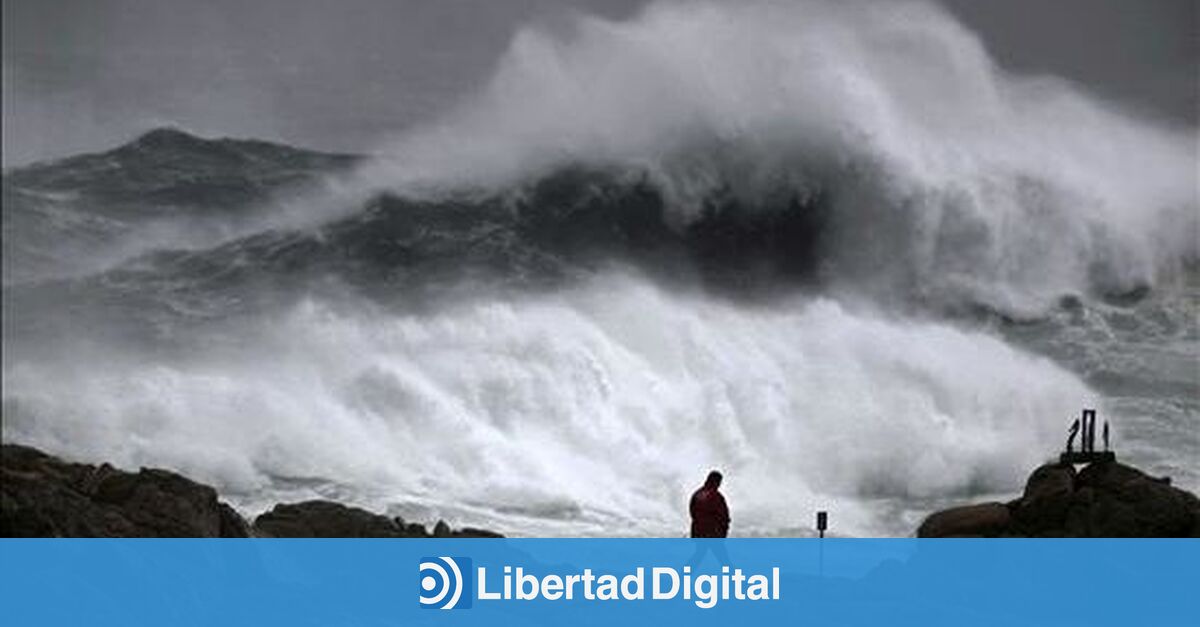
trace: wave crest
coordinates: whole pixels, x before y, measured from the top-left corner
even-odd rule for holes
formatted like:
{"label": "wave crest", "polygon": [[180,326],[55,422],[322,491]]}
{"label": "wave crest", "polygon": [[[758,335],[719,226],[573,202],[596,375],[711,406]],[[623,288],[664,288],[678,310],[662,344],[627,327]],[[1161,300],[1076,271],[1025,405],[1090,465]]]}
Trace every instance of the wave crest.
{"label": "wave crest", "polygon": [[811,2],[656,3],[625,23],[580,17],[566,32],[529,29],[517,35],[487,88],[439,122],[406,134],[386,147],[390,157],[364,170],[365,184],[415,194],[508,188],[572,165],[646,172],[665,193],[674,222],[698,220],[713,193],[731,193],[747,208],[782,195],[832,197],[832,232],[820,252],[833,275],[884,298],[915,291],[946,302],[970,301],[1013,312],[1040,311],[1064,294],[1127,292],[1162,280],[1197,255],[1197,212],[1194,135],[1136,120],[1057,80],[1013,75],[998,68],[976,36],[937,6],[923,3]]}

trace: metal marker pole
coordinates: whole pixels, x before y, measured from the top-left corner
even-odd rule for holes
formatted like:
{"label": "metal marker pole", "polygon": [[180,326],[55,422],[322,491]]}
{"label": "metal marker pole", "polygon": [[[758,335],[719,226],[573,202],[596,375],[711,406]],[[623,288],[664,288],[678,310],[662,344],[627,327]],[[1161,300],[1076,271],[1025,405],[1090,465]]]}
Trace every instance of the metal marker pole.
{"label": "metal marker pole", "polygon": [[818,511],[816,515],[816,524],[819,536],[819,576],[823,578],[823,540],[825,536],[825,531],[827,527],[828,516],[826,511]]}

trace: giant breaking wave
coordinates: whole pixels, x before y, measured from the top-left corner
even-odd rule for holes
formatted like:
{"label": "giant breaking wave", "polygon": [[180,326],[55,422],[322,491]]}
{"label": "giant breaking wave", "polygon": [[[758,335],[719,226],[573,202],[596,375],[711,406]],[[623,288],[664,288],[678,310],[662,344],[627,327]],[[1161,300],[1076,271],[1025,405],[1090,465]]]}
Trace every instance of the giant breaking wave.
{"label": "giant breaking wave", "polygon": [[[256,143],[210,142],[162,130],[109,154],[5,173],[5,262],[22,270],[5,279],[4,435],[63,452],[180,468],[222,486],[249,509],[284,497],[318,494],[532,534],[671,534],[682,530],[686,489],[712,465],[725,468],[740,534],[794,533],[816,508],[834,508],[847,533],[902,533],[921,505],[966,493],[1006,491],[1057,442],[1068,416],[1087,403],[1139,416],[1157,411],[1094,389],[1087,360],[1056,349],[1060,324],[1108,325],[1123,304],[1185,292],[1198,247],[1194,135],[1125,116],[1051,77],[1014,76],[995,66],[976,37],[939,8],[924,3],[665,3],[622,23],[582,17],[561,29],[519,32],[487,86],[444,118],[389,140],[374,159],[319,158]],[[1185,309],[1156,305],[1155,330],[1171,345],[1195,347],[1197,333]],[[1192,383],[1183,377],[1170,421],[1196,422]],[[1174,438],[1176,450],[1146,452],[1153,460],[1194,459],[1195,437]],[[27,250],[30,241],[66,243],[69,264]],[[1032,326],[1032,341],[1004,329],[1016,321]]]}

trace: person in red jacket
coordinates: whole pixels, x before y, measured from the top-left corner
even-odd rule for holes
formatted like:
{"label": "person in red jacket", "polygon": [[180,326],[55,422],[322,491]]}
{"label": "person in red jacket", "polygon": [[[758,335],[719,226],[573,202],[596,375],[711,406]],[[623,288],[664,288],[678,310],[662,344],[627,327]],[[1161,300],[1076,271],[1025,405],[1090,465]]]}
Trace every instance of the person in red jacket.
{"label": "person in red jacket", "polygon": [[690,501],[689,508],[691,519],[691,538],[725,538],[728,534],[730,519],[729,511],[725,500],[719,489],[723,477],[721,473],[715,470],[710,472],[704,485],[693,494]]}

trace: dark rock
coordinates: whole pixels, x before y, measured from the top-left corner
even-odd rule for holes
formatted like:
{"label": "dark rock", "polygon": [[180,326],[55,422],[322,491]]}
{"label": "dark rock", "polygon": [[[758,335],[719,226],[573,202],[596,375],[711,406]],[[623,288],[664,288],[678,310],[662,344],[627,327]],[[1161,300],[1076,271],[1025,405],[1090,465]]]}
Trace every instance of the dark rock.
{"label": "dark rock", "polygon": [[233,508],[224,502],[219,502],[218,509],[220,524],[220,537],[232,537],[239,538],[252,536],[252,529],[245,519]]}
{"label": "dark rock", "polygon": [[933,514],[924,521],[918,531],[918,537],[945,537],[951,535],[992,535],[1034,537],[1200,537],[1200,500],[1194,495],[1148,475],[1135,468],[1113,461],[1091,463],[1077,473],[1070,464],[1049,464],[1036,469],[1029,478],[1022,496],[1006,506],[1012,515],[1006,523],[997,527],[1002,518],[994,504],[954,508]]}
{"label": "dark rock", "polygon": [[255,530],[259,535],[277,537],[407,537],[403,528],[391,519],[354,507],[350,507],[331,501],[314,500],[292,504],[280,504],[257,518],[254,523]]}
{"label": "dark rock", "polygon": [[1083,469],[1078,475],[1077,486],[1080,492],[1090,492],[1090,499],[1079,506],[1087,508],[1086,514],[1077,518],[1081,522],[1086,521],[1086,527],[1079,527],[1090,537],[1200,537],[1200,500],[1195,495],[1173,487],[1134,468],[1117,463],[1093,464]]}
{"label": "dark rock", "polygon": [[1013,503],[1012,511],[1015,525],[1019,528],[1038,529],[1051,533],[1047,535],[1062,535],[1057,532],[1063,528],[1071,502],[1071,496],[1074,491],[1076,473],[1072,464],[1047,464],[1036,469],[1029,477],[1022,497]]}
{"label": "dark rock", "polygon": [[464,538],[503,538],[503,535],[492,531],[469,527],[463,527],[455,533],[455,537]]}
{"label": "dark rock", "polygon": [[277,505],[257,518],[252,528],[231,506],[218,500],[215,489],[166,470],[142,468],[136,473],[125,472],[104,463],[98,466],[66,462],[29,447],[11,444],[0,447],[0,537],[246,537],[254,535],[277,537],[503,538],[501,534],[473,528],[455,530],[440,520],[431,535],[423,525],[377,515],[362,509],[322,500]]}
{"label": "dark rock", "polygon": [[68,463],[31,448],[15,445],[3,445],[0,457],[0,536],[136,537],[246,537],[246,525],[232,508],[220,502],[214,489],[165,470],[143,468],[136,474],[118,470],[106,464],[99,466]]}
{"label": "dark rock", "polygon": [[504,537],[496,533],[468,528],[456,531],[443,521],[438,521],[432,534],[428,533],[424,525],[409,523],[398,517],[392,518],[371,513],[363,509],[328,501],[314,500],[300,503],[276,505],[273,509],[261,515],[255,520],[254,529],[258,535],[274,537],[344,537],[445,538]]}
{"label": "dark rock", "polygon": [[928,517],[921,525],[918,531],[918,536],[939,538],[954,537],[995,537],[1007,530],[1011,522],[1009,508],[1003,503],[985,503],[952,508],[938,512]]}
{"label": "dark rock", "polygon": [[1036,469],[1027,480],[1022,499],[1027,500],[1040,500],[1057,498],[1069,494],[1073,491],[1076,474],[1074,467],[1069,464],[1046,464]]}
{"label": "dark rock", "polygon": [[416,537],[428,537],[429,535],[425,525],[418,523],[406,523],[401,517],[397,517],[392,520],[401,528],[402,528],[407,536]]}

